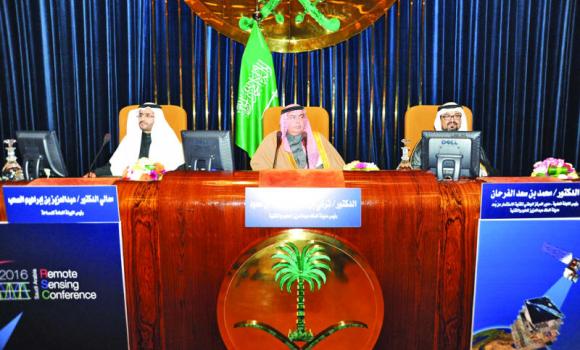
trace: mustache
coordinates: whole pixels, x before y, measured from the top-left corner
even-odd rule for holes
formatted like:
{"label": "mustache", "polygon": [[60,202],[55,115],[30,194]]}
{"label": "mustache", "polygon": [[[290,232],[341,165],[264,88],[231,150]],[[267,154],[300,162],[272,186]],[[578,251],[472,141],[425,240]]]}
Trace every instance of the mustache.
{"label": "mustache", "polygon": [[445,126],[447,127],[443,130],[458,130],[459,128],[459,124],[455,122],[450,122]]}

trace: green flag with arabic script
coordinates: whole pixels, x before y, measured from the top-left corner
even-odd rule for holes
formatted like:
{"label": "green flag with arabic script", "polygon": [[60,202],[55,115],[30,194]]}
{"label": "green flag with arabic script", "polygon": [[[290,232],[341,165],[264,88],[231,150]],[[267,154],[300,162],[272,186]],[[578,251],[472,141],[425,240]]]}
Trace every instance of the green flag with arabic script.
{"label": "green flag with arabic script", "polygon": [[267,108],[279,105],[277,88],[272,56],[258,25],[254,24],[242,57],[239,80],[239,86],[235,120],[236,130],[235,143],[252,157],[262,140],[262,115]]}

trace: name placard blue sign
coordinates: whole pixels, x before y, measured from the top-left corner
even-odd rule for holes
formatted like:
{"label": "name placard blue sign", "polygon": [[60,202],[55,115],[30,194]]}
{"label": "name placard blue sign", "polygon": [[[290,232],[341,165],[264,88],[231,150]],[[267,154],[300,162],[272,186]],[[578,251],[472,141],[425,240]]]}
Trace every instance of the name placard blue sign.
{"label": "name placard blue sign", "polygon": [[3,189],[6,212],[9,223],[76,223],[119,222],[119,213],[116,186],[4,186]]}
{"label": "name placard blue sign", "polygon": [[482,202],[481,219],[507,219],[530,218],[555,218],[580,217],[580,183],[512,183],[498,184],[486,183],[482,185]]}
{"label": "name placard blue sign", "polygon": [[361,227],[361,193],[360,188],[268,188],[246,188],[245,196],[245,227],[287,227],[291,228],[300,227]]}

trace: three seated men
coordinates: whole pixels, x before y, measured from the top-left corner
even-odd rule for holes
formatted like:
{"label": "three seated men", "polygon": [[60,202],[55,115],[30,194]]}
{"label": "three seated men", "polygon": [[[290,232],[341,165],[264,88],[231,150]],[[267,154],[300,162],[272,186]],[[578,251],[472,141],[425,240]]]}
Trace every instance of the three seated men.
{"label": "three seated men", "polygon": [[[292,104],[283,109],[280,118],[280,130],[266,135],[251,160],[252,170],[275,169],[342,169],[345,163],[341,156],[327,139],[317,132],[313,131],[303,106]],[[184,164],[183,148],[176,135],[167,122],[160,106],[153,103],[146,103],[129,112],[127,123],[127,133],[110,159],[109,163],[86,175],[90,177],[101,176],[122,176],[126,169],[136,163],[139,158],[146,157],[151,161],[162,163],[167,171],[175,170]],[[438,131],[466,131],[467,121],[463,107],[453,102],[449,102],[440,106],[434,120],[434,128]],[[480,176],[488,176],[493,169],[485,153],[482,148],[481,156]],[[411,159],[412,168],[421,169],[421,142],[419,142],[413,152]]]}

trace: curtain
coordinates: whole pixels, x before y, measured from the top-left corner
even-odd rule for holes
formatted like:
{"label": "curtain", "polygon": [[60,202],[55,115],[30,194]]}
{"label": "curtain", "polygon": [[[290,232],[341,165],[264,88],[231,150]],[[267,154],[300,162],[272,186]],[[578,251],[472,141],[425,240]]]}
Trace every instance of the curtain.
{"label": "curtain", "polygon": [[[577,24],[578,6],[575,0],[549,1],[399,0],[373,25],[347,41],[324,49],[292,54],[273,53],[281,104],[323,105],[331,115],[331,141],[347,162],[355,159],[374,162],[384,169],[394,169],[399,162],[405,110],[410,106],[454,101],[470,107],[474,114],[474,129],[482,131],[482,143],[492,162],[505,175],[529,175],[534,162],[550,156],[564,158],[580,167],[580,97],[578,92],[580,64],[580,35]],[[56,130],[70,172],[74,175],[84,174],[100,146],[105,133],[110,132],[114,140],[97,162],[103,165],[118,144],[118,112],[123,106],[147,101],[183,106],[188,115],[188,128],[194,130],[233,130],[239,68],[244,46],[226,37],[207,25],[180,0],[149,0],[131,1],[95,0],[74,1],[64,0],[13,0],[0,2],[0,104],[2,108],[0,134],[3,139],[14,137],[16,130]],[[236,168],[246,170],[249,161],[242,151],[236,149]]]}
{"label": "curtain", "polygon": [[116,144],[118,132],[118,111],[123,105],[153,99],[151,19],[151,6],[149,1],[123,3],[109,0],[79,1],[18,1],[2,1],[0,5],[0,73],[2,117],[0,133],[3,139],[14,138],[16,130],[56,130],[69,171],[73,176],[85,172],[102,142],[105,133],[111,132]]}

